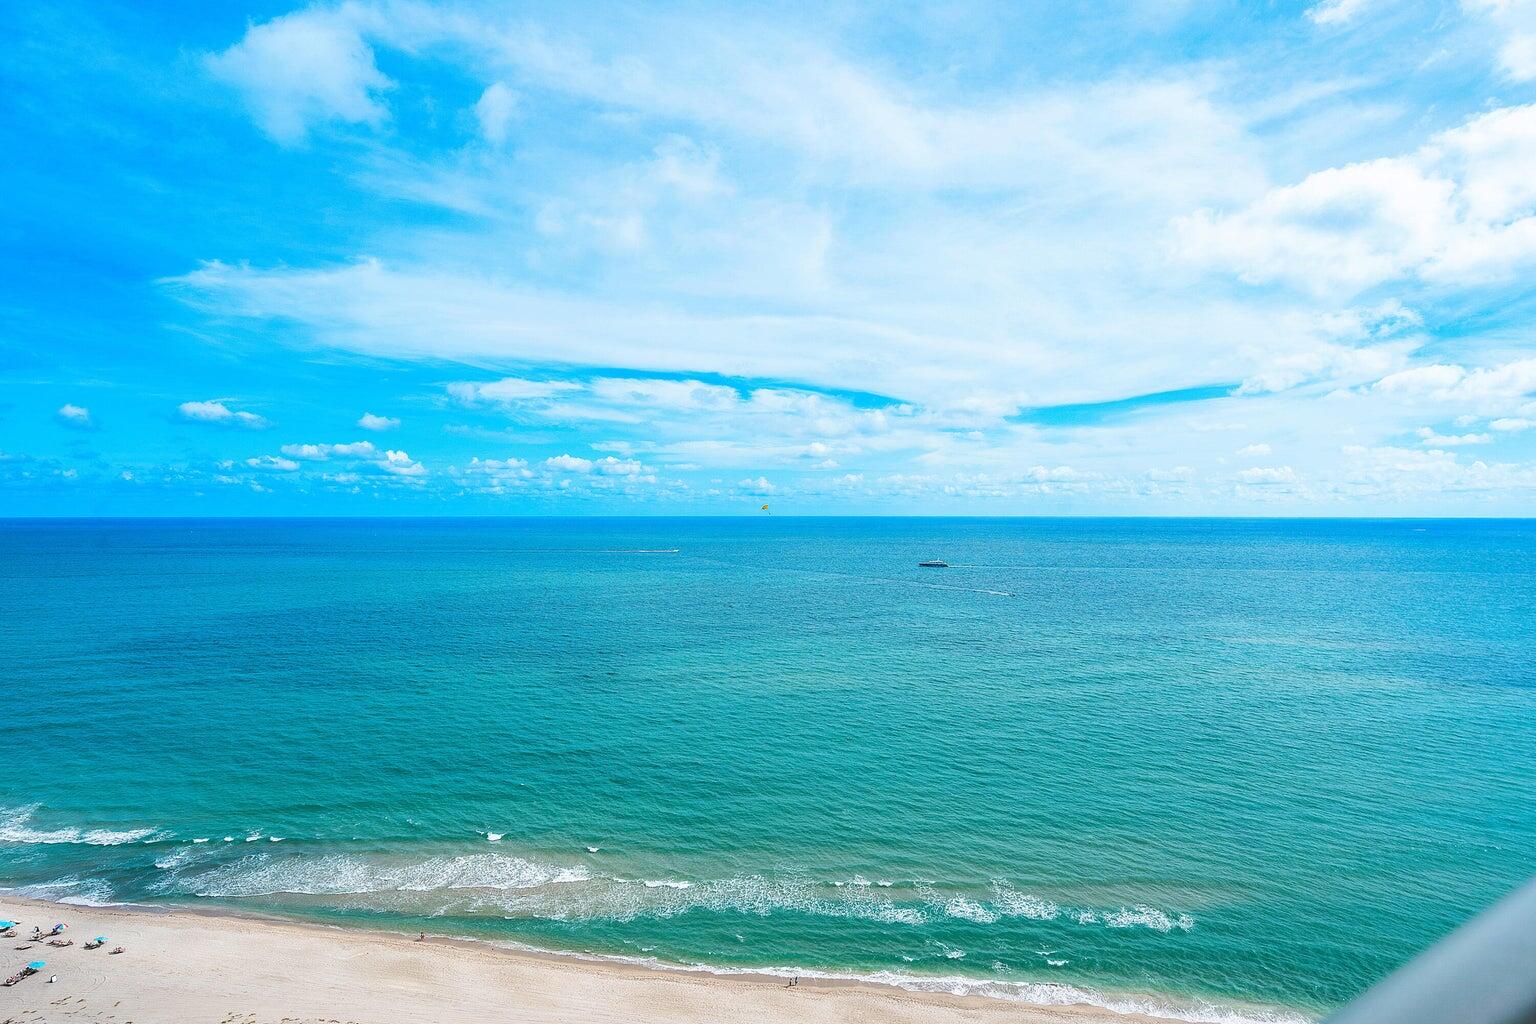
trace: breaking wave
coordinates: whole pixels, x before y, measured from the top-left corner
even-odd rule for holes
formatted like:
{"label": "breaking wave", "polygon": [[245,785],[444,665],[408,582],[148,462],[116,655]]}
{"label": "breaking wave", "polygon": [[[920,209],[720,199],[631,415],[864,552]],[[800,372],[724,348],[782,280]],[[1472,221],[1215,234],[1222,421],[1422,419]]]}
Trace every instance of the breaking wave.
{"label": "breaking wave", "polygon": [[243,898],[286,894],[319,895],[476,890],[510,891],[585,880],[591,876],[585,868],[546,865],[522,857],[498,854],[478,854],[433,857],[423,861],[400,863],[379,862],[342,854],[285,857],[257,854],[191,876],[195,895],[212,898]]}
{"label": "breaking wave", "polygon": [[[891,986],[905,991],[987,997],[1039,1006],[1093,1006],[1123,1014],[1135,1014],[1196,1024],[1309,1024],[1310,1018],[1289,1010],[1256,1006],[1231,1006],[1200,999],[1174,1001],[1149,995],[1103,992],[1071,984],[990,979],[959,975],[923,975],[889,971],[865,973],[828,971],[798,967],[726,967],[704,964],[672,964],[650,957],[544,950],[524,944],[503,942],[499,945],[586,960],[618,962],[672,971],[692,972],[723,976],[795,977]],[[948,960],[964,959],[964,951],[951,949],[945,954]]]}
{"label": "breaking wave", "polygon": [[[1145,905],[1064,908],[1052,901],[995,881],[989,891],[943,890],[927,883],[873,882],[859,875],[844,881],[758,874],[712,879],[672,877],[632,878],[596,873],[589,864],[549,862],[528,854],[489,852],[405,859],[403,855],[289,852],[264,849],[218,863],[208,856],[191,856],[192,845],[161,854],[154,864],[164,872],[153,889],[160,894],[235,899],[288,895],[331,896],[399,893],[419,896],[407,901],[414,912],[437,914],[453,909],[517,919],[626,922],[644,918],[666,919],[701,910],[765,917],[784,912],[916,927],[947,918],[987,927],[1007,918],[1116,929],[1143,928],[1163,934],[1194,929],[1193,917]],[[218,847],[202,846],[196,849],[217,856]]]}
{"label": "breaking wave", "polygon": [[21,845],[48,845],[77,844],[97,846],[115,846],[143,841],[157,835],[160,830],[153,828],[118,830],[99,828],[65,827],[47,828],[37,827],[34,823],[35,814],[41,805],[33,804],[22,807],[0,808],[0,843],[11,843]]}

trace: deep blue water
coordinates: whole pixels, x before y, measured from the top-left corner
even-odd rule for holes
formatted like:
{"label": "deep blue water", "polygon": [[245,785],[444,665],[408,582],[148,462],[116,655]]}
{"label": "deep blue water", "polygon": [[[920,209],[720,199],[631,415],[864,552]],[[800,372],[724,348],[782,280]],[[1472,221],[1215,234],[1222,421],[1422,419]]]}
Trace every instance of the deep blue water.
{"label": "deep blue water", "polygon": [[[227,906],[692,964],[850,973],[1041,1000],[1090,998],[1210,1019],[1285,1006],[1310,1017],[1342,1002],[1536,870],[1536,522],[803,519],[0,522],[0,661],[9,756],[0,759],[0,884],[54,898]],[[916,568],[936,555],[952,569]]]}

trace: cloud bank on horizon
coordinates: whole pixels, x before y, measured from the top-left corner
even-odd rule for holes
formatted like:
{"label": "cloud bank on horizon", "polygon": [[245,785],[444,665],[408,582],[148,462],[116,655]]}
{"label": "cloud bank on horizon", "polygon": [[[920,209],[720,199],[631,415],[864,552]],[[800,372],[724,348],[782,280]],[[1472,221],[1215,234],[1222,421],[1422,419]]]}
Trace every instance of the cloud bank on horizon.
{"label": "cloud bank on horizon", "polygon": [[4,14],[11,166],[0,430],[0,514],[748,512],[772,494],[777,512],[1528,514],[1536,503],[1536,0],[1331,0],[1270,6],[1144,2],[1020,11],[1008,4],[610,7],[353,0],[267,9],[160,6],[141,17],[86,4]]}

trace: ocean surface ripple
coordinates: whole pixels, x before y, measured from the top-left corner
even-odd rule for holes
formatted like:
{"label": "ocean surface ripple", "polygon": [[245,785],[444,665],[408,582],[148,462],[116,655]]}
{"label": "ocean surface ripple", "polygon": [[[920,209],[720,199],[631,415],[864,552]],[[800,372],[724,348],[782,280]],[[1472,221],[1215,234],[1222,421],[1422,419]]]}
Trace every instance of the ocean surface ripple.
{"label": "ocean surface ripple", "polygon": [[[7,667],[7,757],[0,760],[0,887],[53,900],[231,907],[711,971],[816,974],[1046,1003],[1087,1002],[1195,1021],[1295,1021],[1324,1015],[1536,870],[1536,526],[1528,522],[773,519],[754,520],[198,521],[0,522],[0,656]],[[937,555],[953,568],[922,571],[915,562]]]}

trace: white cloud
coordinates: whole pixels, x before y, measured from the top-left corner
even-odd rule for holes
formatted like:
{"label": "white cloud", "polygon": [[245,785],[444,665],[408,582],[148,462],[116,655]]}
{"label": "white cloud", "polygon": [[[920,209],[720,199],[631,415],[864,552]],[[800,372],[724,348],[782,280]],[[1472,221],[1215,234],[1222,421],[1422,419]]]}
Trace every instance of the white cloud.
{"label": "white cloud", "polygon": [[478,121],[482,138],[493,146],[500,146],[505,142],[517,105],[517,96],[504,82],[495,82],[486,88],[475,105],[475,114]]}
{"label": "white cloud", "polygon": [[1525,491],[1536,487],[1536,465],[1488,462],[1480,459],[1465,463],[1458,453],[1439,449],[1415,449],[1390,446],[1348,446],[1343,451],[1350,463],[1344,487],[1357,492],[1400,497],[1417,494],[1443,495],[1459,492],[1496,492]]}
{"label": "white cloud", "polygon": [[1278,467],[1253,467],[1239,471],[1236,475],[1237,480],[1246,484],[1266,485],[1279,484],[1291,484],[1299,482],[1299,477],[1290,465]]}
{"label": "white cloud", "polygon": [[66,403],[59,408],[55,414],[56,419],[63,425],[76,429],[92,429],[95,425],[88,408]]}
{"label": "white cloud", "polygon": [[387,417],[365,412],[357,421],[357,427],[371,431],[380,432],[398,428],[402,422],[397,418]]}
{"label": "white cloud", "polygon": [[1371,0],[1322,0],[1306,11],[1306,16],[1316,24],[1330,26],[1346,24],[1359,15],[1361,11],[1370,5]]}
{"label": "white cloud", "polygon": [[1175,221],[1178,253],[1200,265],[1230,269],[1250,283],[1282,281],[1322,294],[1349,294],[1383,282],[1409,277],[1439,282],[1472,283],[1504,280],[1536,261],[1536,179],[1528,171],[1536,160],[1536,104],[1496,109],[1439,134],[1412,155],[1372,160],[1319,171],[1292,185],[1273,189],[1245,208],[1223,214],[1206,209]]}
{"label": "white cloud", "polygon": [[1463,7],[1470,12],[1486,16],[1496,31],[1499,41],[1499,61],[1506,76],[1516,82],[1526,82],[1536,79],[1536,4],[1529,0],[1463,0]]}
{"label": "white cloud", "polygon": [[[972,41],[953,36],[960,77],[923,54],[892,63],[828,22],[616,12],[603,22],[488,7],[355,1],[306,13],[354,35],[370,69],[399,77],[398,126],[323,154],[351,185],[440,210],[375,223],[362,245],[386,258],[286,264],[211,263],[170,283],[191,304],[301,346],[467,367],[437,378],[514,375],[445,385],[461,431],[517,455],[433,468],[430,487],[589,494],[663,472],[707,475],[723,500],[772,473],[778,494],[829,493],[845,468],[866,494],[997,498],[1080,495],[1327,494],[1348,483],[1340,445],[1430,447],[1434,439],[1493,435],[1499,454],[1523,452],[1530,439],[1492,424],[1536,417],[1528,396],[1467,381],[1516,357],[1526,342],[1517,302],[1494,309],[1474,287],[1519,279],[1528,251],[1522,223],[1535,215],[1527,107],[1477,111],[1473,90],[1424,106],[1385,82],[1426,53],[1388,40],[1412,19],[1402,6],[1329,0],[1293,8],[1289,42],[1177,68],[1112,67],[1099,78],[995,75],[958,57]],[[382,124],[386,79],[353,90],[373,107],[358,121],[304,98],[298,135],[332,124]],[[1443,63],[1413,78],[1427,88],[1478,39],[1473,23],[1459,26]],[[328,465],[383,487],[388,456]],[[1206,267],[1298,288],[1246,288],[1202,277]],[[1301,83],[1287,73],[1326,65],[1337,80]],[[1146,395],[1196,389],[1218,397],[1164,402]],[[1166,259],[1170,223],[1191,263]],[[1412,373],[1457,364],[1439,383]],[[427,62],[452,64],[448,75],[420,73]]]}
{"label": "white cloud", "polygon": [[303,141],[313,123],[329,120],[377,126],[389,113],[375,95],[394,84],[376,68],[372,49],[364,39],[358,22],[371,20],[371,12],[359,4],[348,4],[336,9],[313,7],[250,26],[242,40],[224,51],[204,58],[210,74],[240,90],[260,127],[275,140],[289,146]]}
{"label": "white cloud", "polygon": [[419,477],[427,475],[428,471],[422,464],[411,459],[406,452],[398,450],[387,450],[384,454],[384,458],[375,465],[389,474],[405,477]]}
{"label": "white cloud", "polygon": [[371,442],[361,441],[352,443],[334,444],[291,444],[282,446],[281,451],[286,456],[307,461],[325,461],[333,457],[359,459],[368,459],[377,455],[377,450]]}
{"label": "white cloud", "polygon": [[222,400],[182,402],[177,409],[181,419],[190,422],[244,427],[250,429],[263,429],[271,425],[265,418],[250,412],[230,409]]}
{"label": "white cloud", "polygon": [[1470,369],[1459,365],[1438,363],[1414,367],[1384,377],[1373,386],[1376,391],[1405,398],[1443,403],[1455,403],[1486,415],[1517,411],[1530,403],[1532,393],[1536,391],[1536,358],[1527,358],[1496,366]]}
{"label": "white cloud", "polygon": [[580,385],[563,381],[530,380],[512,377],[508,377],[500,380],[488,382],[454,382],[447,385],[448,393],[465,404],[486,403],[513,403],[556,397],[564,393],[580,389]]}
{"label": "white cloud", "polygon": [[764,476],[759,476],[755,478],[749,478],[739,481],[738,488],[749,494],[764,496],[775,493],[778,488]]}
{"label": "white cloud", "polygon": [[1504,432],[1516,432],[1536,427],[1536,419],[1517,417],[1496,418],[1489,424],[1494,430]]}
{"label": "white cloud", "polygon": [[246,464],[252,468],[274,470],[285,472],[297,471],[300,467],[299,463],[291,459],[270,455],[264,455],[245,459]]}
{"label": "white cloud", "polygon": [[1239,456],[1245,456],[1268,455],[1272,453],[1272,449],[1270,445],[1266,443],[1254,443],[1243,447],[1237,450],[1235,454]]}
{"label": "white cloud", "polygon": [[545,465],[556,470],[583,474],[592,472],[593,462],[587,459],[573,456],[569,454],[562,454],[545,460]]}
{"label": "white cloud", "polygon": [[500,495],[529,488],[535,476],[525,460],[514,458],[499,460],[474,457],[464,468],[450,467],[448,474],[451,481],[461,487],[479,493],[491,495]]}
{"label": "white cloud", "polygon": [[1486,433],[1472,433],[1457,435],[1447,435],[1441,434],[1428,427],[1421,427],[1416,433],[1424,446],[1441,448],[1446,447],[1454,447],[1488,443],[1491,439],[1491,435]]}

